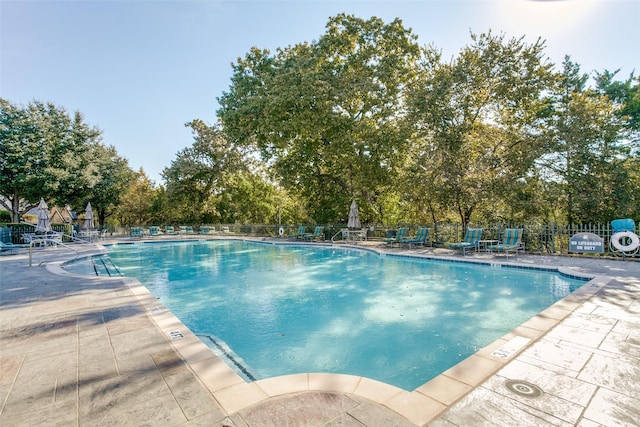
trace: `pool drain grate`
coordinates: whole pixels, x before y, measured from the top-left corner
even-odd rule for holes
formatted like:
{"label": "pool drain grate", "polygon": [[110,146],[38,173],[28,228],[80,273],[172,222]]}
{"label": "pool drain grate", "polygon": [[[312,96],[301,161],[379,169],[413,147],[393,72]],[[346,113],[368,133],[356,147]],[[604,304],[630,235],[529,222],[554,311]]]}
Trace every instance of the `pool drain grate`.
{"label": "pool drain grate", "polygon": [[521,380],[506,380],[505,383],[505,387],[512,392],[522,397],[535,398],[541,397],[544,394],[541,388],[531,383]]}

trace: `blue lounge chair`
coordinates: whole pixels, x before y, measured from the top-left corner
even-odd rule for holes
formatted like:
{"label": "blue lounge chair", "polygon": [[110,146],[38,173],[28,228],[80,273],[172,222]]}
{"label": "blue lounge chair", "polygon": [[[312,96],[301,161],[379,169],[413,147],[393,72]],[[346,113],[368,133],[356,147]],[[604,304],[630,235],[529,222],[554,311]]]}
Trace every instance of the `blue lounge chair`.
{"label": "blue lounge chair", "polygon": [[158,226],[150,226],[149,229],[149,236],[160,236],[162,233],[159,228]]}
{"label": "blue lounge chair", "polygon": [[468,228],[465,235],[464,241],[451,243],[449,244],[449,248],[458,250],[462,249],[464,255],[466,255],[466,249],[472,249],[478,251],[479,247],[479,243],[481,239],[483,230],[480,228]]}
{"label": "blue lounge chair", "polygon": [[300,226],[296,234],[291,235],[287,236],[290,238],[297,239],[304,239],[305,234],[306,234],[304,226]]}
{"label": "blue lounge chair", "polygon": [[497,244],[488,246],[493,253],[493,251],[500,252],[504,252],[508,256],[509,252],[517,253],[519,251],[524,249],[524,244],[522,241],[522,235],[523,229],[505,229],[503,233],[503,237],[501,241]]}
{"label": "blue lounge chair", "polygon": [[165,226],[165,234],[170,235],[175,235],[176,233],[173,226]]}
{"label": "blue lounge chair", "polygon": [[323,230],[324,232],[324,227],[322,226],[316,226],[314,232],[312,233],[305,233],[303,238],[305,239],[303,240],[324,240],[324,235]]}
{"label": "blue lounge chair", "polygon": [[179,226],[179,234],[191,235],[195,234],[192,226]]}
{"label": "blue lounge chair", "polygon": [[141,238],[143,235],[143,231],[142,227],[131,227],[130,234],[131,237]]}
{"label": "blue lounge chair", "polygon": [[402,239],[399,243],[402,244],[408,244],[409,248],[413,245],[423,245],[423,246],[427,243],[429,235],[429,228],[422,227],[417,230],[415,237]]}
{"label": "blue lounge chair", "polygon": [[7,243],[0,241],[0,252],[3,252],[8,251],[10,255],[19,253],[20,248],[23,248],[28,246],[26,245],[18,245],[11,243],[12,242]]}
{"label": "blue lounge chair", "polygon": [[215,227],[205,226],[200,226],[200,234],[203,235],[208,235],[217,234]]}
{"label": "blue lounge chair", "polygon": [[408,228],[401,227],[403,228],[399,228],[395,237],[392,237],[383,239],[384,242],[391,246],[396,243],[400,244],[402,240],[406,238],[406,234],[408,230]]}

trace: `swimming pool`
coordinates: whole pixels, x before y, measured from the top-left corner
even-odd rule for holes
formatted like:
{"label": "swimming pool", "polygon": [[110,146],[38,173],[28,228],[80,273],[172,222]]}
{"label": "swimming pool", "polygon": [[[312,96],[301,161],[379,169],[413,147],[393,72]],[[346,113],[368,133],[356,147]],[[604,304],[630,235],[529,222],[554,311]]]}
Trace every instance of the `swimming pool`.
{"label": "swimming pool", "polygon": [[409,390],[414,389],[503,335],[586,282],[550,272],[382,255],[364,250],[302,245],[276,245],[253,242],[216,240],[212,241],[118,245],[111,246],[110,257],[124,275],[137,278],[212,349],[220,346],[249,380],[303,372],[341,373],[369,377]]}

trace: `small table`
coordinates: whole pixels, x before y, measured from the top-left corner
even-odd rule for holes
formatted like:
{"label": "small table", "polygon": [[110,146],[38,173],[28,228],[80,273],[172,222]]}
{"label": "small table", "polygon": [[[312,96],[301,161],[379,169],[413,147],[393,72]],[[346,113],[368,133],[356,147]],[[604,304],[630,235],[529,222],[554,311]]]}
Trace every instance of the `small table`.
{"label": "small table", "polygon": [[82,238],[86,238],[89,242],[93,242],[93,241],[98,239],[100,232],[99,230],[87,230],[83,231],[79,231],[79,237]]}
{"label": "small table", "polygon": [[367,234],[366,230],[349,230],[347,231],[348,239],[349,240],[355,243],[356,241],[361,240],[365,240],[365,242],[367,238]]}
{"label": "small table", "polygon": [[499,240],[479,240],[478,243],[478,252],[491,252],[490,246],[499,243]]}

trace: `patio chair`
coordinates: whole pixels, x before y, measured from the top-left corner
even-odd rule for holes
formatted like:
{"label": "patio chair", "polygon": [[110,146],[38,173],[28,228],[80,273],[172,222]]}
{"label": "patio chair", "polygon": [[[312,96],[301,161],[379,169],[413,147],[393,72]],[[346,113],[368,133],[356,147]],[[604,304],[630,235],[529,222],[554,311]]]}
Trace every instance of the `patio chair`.
{"label": "patio chair", "polygon": [[59,232],[51,231],[47,232],[43,235],[43,236],[46,241],[50,243],[62,243],[63,241],[63,233]]}
{"label": "patio chair", "polygon": [[36,234],[34,233],[23,233],[22,235],[22,239],[25,244],[28,245],[35,239],[36,239]]}
{"label": "patio chair", "polygon": [[12,242],[7,243],[0,241],[0,252],[5,252],[6,250],[9,254],[9,255],[13,254],[17,254],[21,248],[25,247],[25,245],[18,245],[11,243]]}
{"label": "patio chair", "polygon": [[419,227],[414,237],[401,239],[400,245],[407,244],[411,249],[411,245],[420,245],[425,246],[428,240],[429,234],[429,228],[423,227]]}
{"label": "patio chair", "polygon": [[461,249],[463,253],[463,256],[466,255],[466,249],[473,249],[474,251],[478,251],[483,230],[480,228],[468,228],[465,235],[464,241],[451,243],[449,245],[450,249],[460,250]]}
{"label": "patio chair", "polygon": [[305,233],[306,235],[304,226],[300,226],[297,231],[296,234],[290,235],[287,237],[294,239],[304,239]]}
{"label": "patio chair", "polygon": [[179,234],[191,235],[195,234],[192,226],[179,226]]}
{"label": "patio chair", "polygon": [[178,234],[175,231],[173,226],[165,226],[165,231],[163,232],[167,235],[173,235]]}
{"label": "patio chair", "polygon": [[312,233],[305,233],[303,238],[305,239],[303,240],[324,240],[324,227],[322,226],[316,226],[314,232]]}
{"label": "patio chair", "polygon": [[408,230],[408,228],[401,227],[398,230],[395,237],[384,238],[383,241],[387,243],[388,245],[392,246],[392,245],[397,243],[399,244],[402,240],[406,238],[406,234]]}
{"label": "patio chair", "polygon": [[144,232],[143,231],[142,227],[131,227],[130,234],[131,237],[139,238],[143,237]]}
{"label": "patio chair", "polygon": [[50,244],[54,245],[58,243],[62,243],[62,233],[52,231],[44,233],[23,233],[22,238],[24,242],[26,247],[30,246],[32,244],[35,246],[45,247]]}
{"label": "patio chair", "polygon": [[200,229],[200,234],[202,235],[206,235],[217,234],[215,227],[205,226],[201,226]]}
{"label": "patio chair", "polygon": [[367,239],[367,228],[359,228],[361,229],[348,230],[348,236],[350,241],[355,244],[359,241],[366,241]]}
{"label": "patio chair", "polygon": [[522,235],[523,229],[504,229],[502,240],[497,244],[489,246],[490,251],[503,252],[508,256],[510,252],[516,253],[521,250],[524,251],[524,244],[522,241]]}
{"label": "patio chair", "polygon": [[158,226],[150,226],[149,229],[149,236],[160,236],[162,233],[159,228]]}

